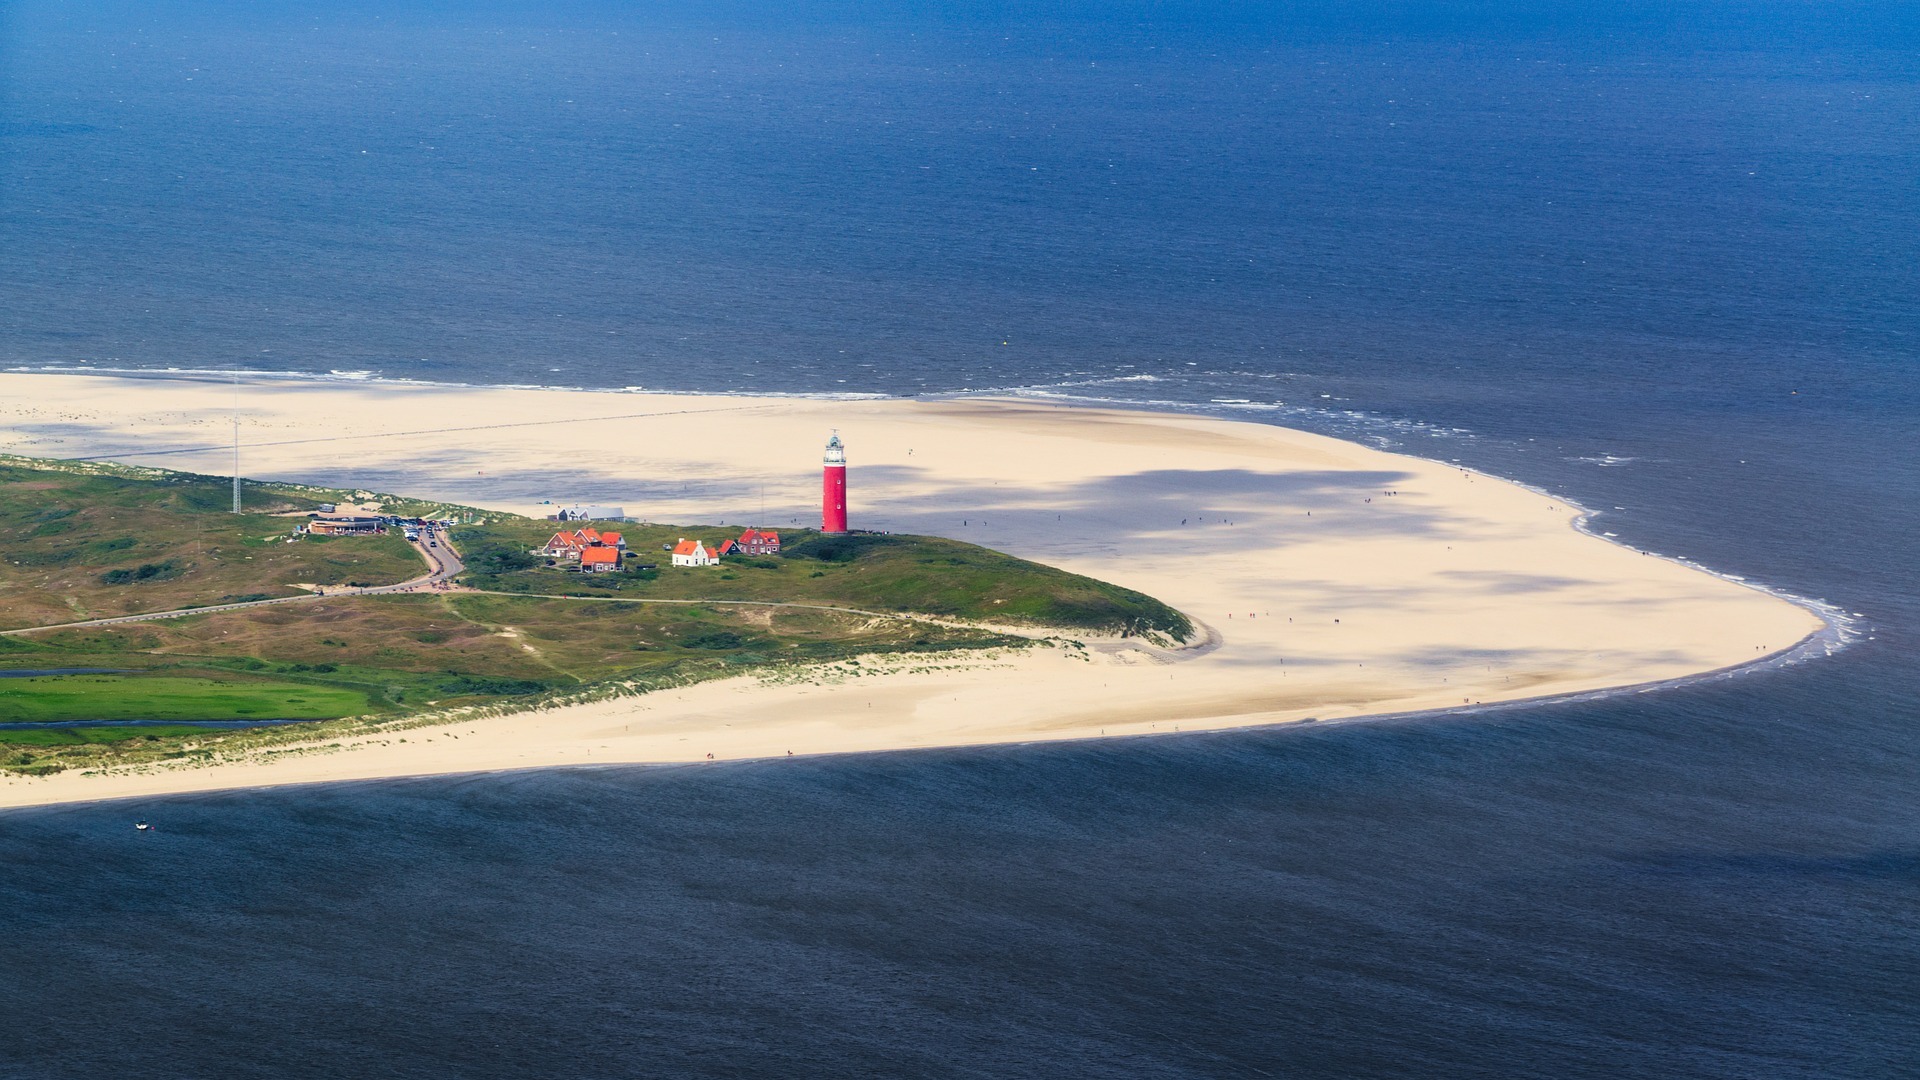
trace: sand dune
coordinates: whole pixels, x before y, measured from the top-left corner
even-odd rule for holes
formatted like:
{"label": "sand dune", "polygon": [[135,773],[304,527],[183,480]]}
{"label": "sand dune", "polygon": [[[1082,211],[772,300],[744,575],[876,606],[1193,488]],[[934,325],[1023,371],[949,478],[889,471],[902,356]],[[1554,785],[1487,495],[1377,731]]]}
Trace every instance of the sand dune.
{"label": "sand dune", "polygon": [[[1136,588],[1180,608],[1210,629],[1218,647],[1170,651],[1110,642],[1083,654],[1050,649],[923,672],[814,684],[739,679],[636,698],[460,724],[399,743],[388,737],[326,753],[200,770],[4,781],[0,806],[226,787],[588,763],[682,761],[1139,734],[1403,712],[1646,683],[1742,664],[1785,649],[1821,626],[1815,614],[1773,596],[1576,531],[1577,507],[1493,477],[1298,431],[1215,419],[993,401],[820,400],[585,393],[274,381],[241,394],[248,476],[395,491],[538,515],[541,501],[615,503],[649,520],[784,526],[817,522],[819,448],[834,427],[849,445],[853,527],[947,535]],[[0,375],[0,451],[46,457],[92,456],[216,473],[228,471],[232,391],[220,382]]]}

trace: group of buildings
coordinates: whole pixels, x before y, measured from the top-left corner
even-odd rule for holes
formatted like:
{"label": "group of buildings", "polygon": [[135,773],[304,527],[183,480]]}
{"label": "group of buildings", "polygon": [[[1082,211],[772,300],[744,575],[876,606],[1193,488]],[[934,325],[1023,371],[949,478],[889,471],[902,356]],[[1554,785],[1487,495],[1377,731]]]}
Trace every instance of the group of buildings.
{"label": "group of buildings", "polygon": [[779,554],[781,541],[777,532],[748,528],[736,539],[727,540],[711,548],[703,541],[682,538],[671,550],[671,565],[691,567],[719,565],[722,557],[730,554],[762,556]]}
{"label": "group of buildings", "polygon": [[318,510],[310,514],[305,524],[296,528],[295,535],[332,536],[382,534],[393,528],[402,528],[408,540],[418,539],[420,530],[449,527],[454,523],[450,520],[431,520],[422,518],[351,510],[337,510],[333,504],[322,504]]}
{"label": "group of buildings", "polygon": [[[604,572],[621,570],[629,549],[621,533],[586,526],[576,530],[556,532],[537,554],[560,563],[575,565],[583,572]],[[684,539],[669,547],[672,565],[690,567],[718,565],[724,555],[777,555],[780,550],[780,538],[777,532],[749,528],[738,537],[710,546],[705,541]]]}
{"label": "group of buildings", "polygon": [[[532,553],[585,572],[620,571],[629,550],[621,532],[599,530],[588,523],[570,531],[564,529],[553,534],[545,546]],[[322,505],[295,534],[328,535],[365,535],[385,532],[390,526],[404,528],[410,541],[420,539],[418,529],[451,526],[451,521],[437,522]],[[668,548],[673,566],[682,567],[717,566],[726,555],[767,556],[780,554],[782,540],[777,532],[748,528],[735,538],[711,545],[700,539],[683,539]],[[836,431],[826,445],[823,461],[822,531],[830,535],[847,532],[846,461],[844,447]],[[553,519],[562,522],[624,519],[624,508],[607,506],[576,506],[558,511]]]}
{"label": "group of buildings", "polygon": [[[620,571],[628,547],[619,532],[602,532],[589,525],[570,531],[558,531],[537,553],[562,564],[577,565],[581,572]],[[705,540],[681,538],[677,544],[668,546],[673,567],[718,566],[725,555],[767,556],[780,554],[781,541],[778,533],[749,527],[736,538],[709,545]],[[847,532],[846,461],[844,447],[836,431],[827,443],[823,459],[822,531],[831,534]],[[553,519],[566,522],[595,517],[601,520],[622,518],[621,508],[575,506],[558,512]]]}
{"label": "group of buildings", "polygon": [[582,572],[618,571],[627,548],[621,533],[610,531],[603,532],[588,526],[571,532],[563,531],[555,533],[540,553],[548,558],[563,562],[577,564]]}

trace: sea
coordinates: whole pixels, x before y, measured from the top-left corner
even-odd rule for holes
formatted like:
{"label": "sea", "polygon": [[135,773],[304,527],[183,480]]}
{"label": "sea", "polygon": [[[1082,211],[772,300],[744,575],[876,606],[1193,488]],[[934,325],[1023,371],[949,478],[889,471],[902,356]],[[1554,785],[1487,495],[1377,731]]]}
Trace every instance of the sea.
{"label": "sea", "polygon": [[0,812],[0,1077],[717,1077],[1894,1078],[1920,1075],[1920,8],[1901,2],[966,0],[0,2],[0,368],[809,395],[1014,395],[1287,424],[1499,473],[1593,508],[1595,532],[1824,605],[1838,626],[1829,649],[1653,691],[1336,725],[688,767],[574,769],[248,791]]}

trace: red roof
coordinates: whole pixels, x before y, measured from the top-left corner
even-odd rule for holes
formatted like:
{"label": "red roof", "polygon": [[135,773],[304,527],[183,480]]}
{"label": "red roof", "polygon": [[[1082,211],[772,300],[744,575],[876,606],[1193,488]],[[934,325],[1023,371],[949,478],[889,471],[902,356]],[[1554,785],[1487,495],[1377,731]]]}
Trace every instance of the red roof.
{"label": "red roof", "polygon": [[602,536],[590,526],[577,531],[575,535],[588,544],[600,542]]}
{"label": "red roof", "polygon": [[695,549],[699,542],[695,540],[690,540],[682,539],[673,550],[672,554],[677,555],[691,555],[695,553]]}
{"label": "red roof", "polygon": [[723,556],[728,553],[737,546],[736,541],[732,540],[727,540],[722,542],[716,553]]}
{"label": "red roof", "polygon": [[618,545],[621,541],[621,534],[617,532],[607,532],[600,534],[600,541],[606,545],[613,546]]}
{"label": "red roof", "polygon": [[615,549],[603,547],[585,549],[581,556],[581,562],[583,566],[602,564],[609,564],[617,566],[619,562],[619,552]]}

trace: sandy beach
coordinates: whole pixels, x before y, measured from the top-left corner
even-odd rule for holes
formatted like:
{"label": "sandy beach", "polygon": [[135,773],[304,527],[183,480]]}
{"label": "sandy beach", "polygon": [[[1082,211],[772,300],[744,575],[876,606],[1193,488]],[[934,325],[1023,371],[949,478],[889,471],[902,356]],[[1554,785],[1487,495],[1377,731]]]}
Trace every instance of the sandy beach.
{"label": "sandy beach", "polygon": [[[950,536],[1138,589],[1181,609],[1209,629],[1207,646],[1169,651],[1130,642],[1088,642],[1088,650],[1042,648],[879,675],[732,679],[675,691],[366,738],[328,750],[200,769],[0,779],[0,807],[250,786],[584,764],[685,762],[1190,731],[1447,708],[1655,682],[1751,662],[1790,648],[1823,624],[1813,612],[1757,590],[1578,531],[1579,508],[1497,478],[1299,431],[1218,419],[993,400],[818,400],[484,389],[274,379],[245,385],[239,395],[246,476],[425,496],[537,516],[576,502],[619,505],[643,520],[778,528],[817,524],[820,444],[836,428],[848,444],[852,527]],[[233,390],[222,381],[0,374],[0,452],[42,457],[91,457],[219,474],[229,471]]]}

